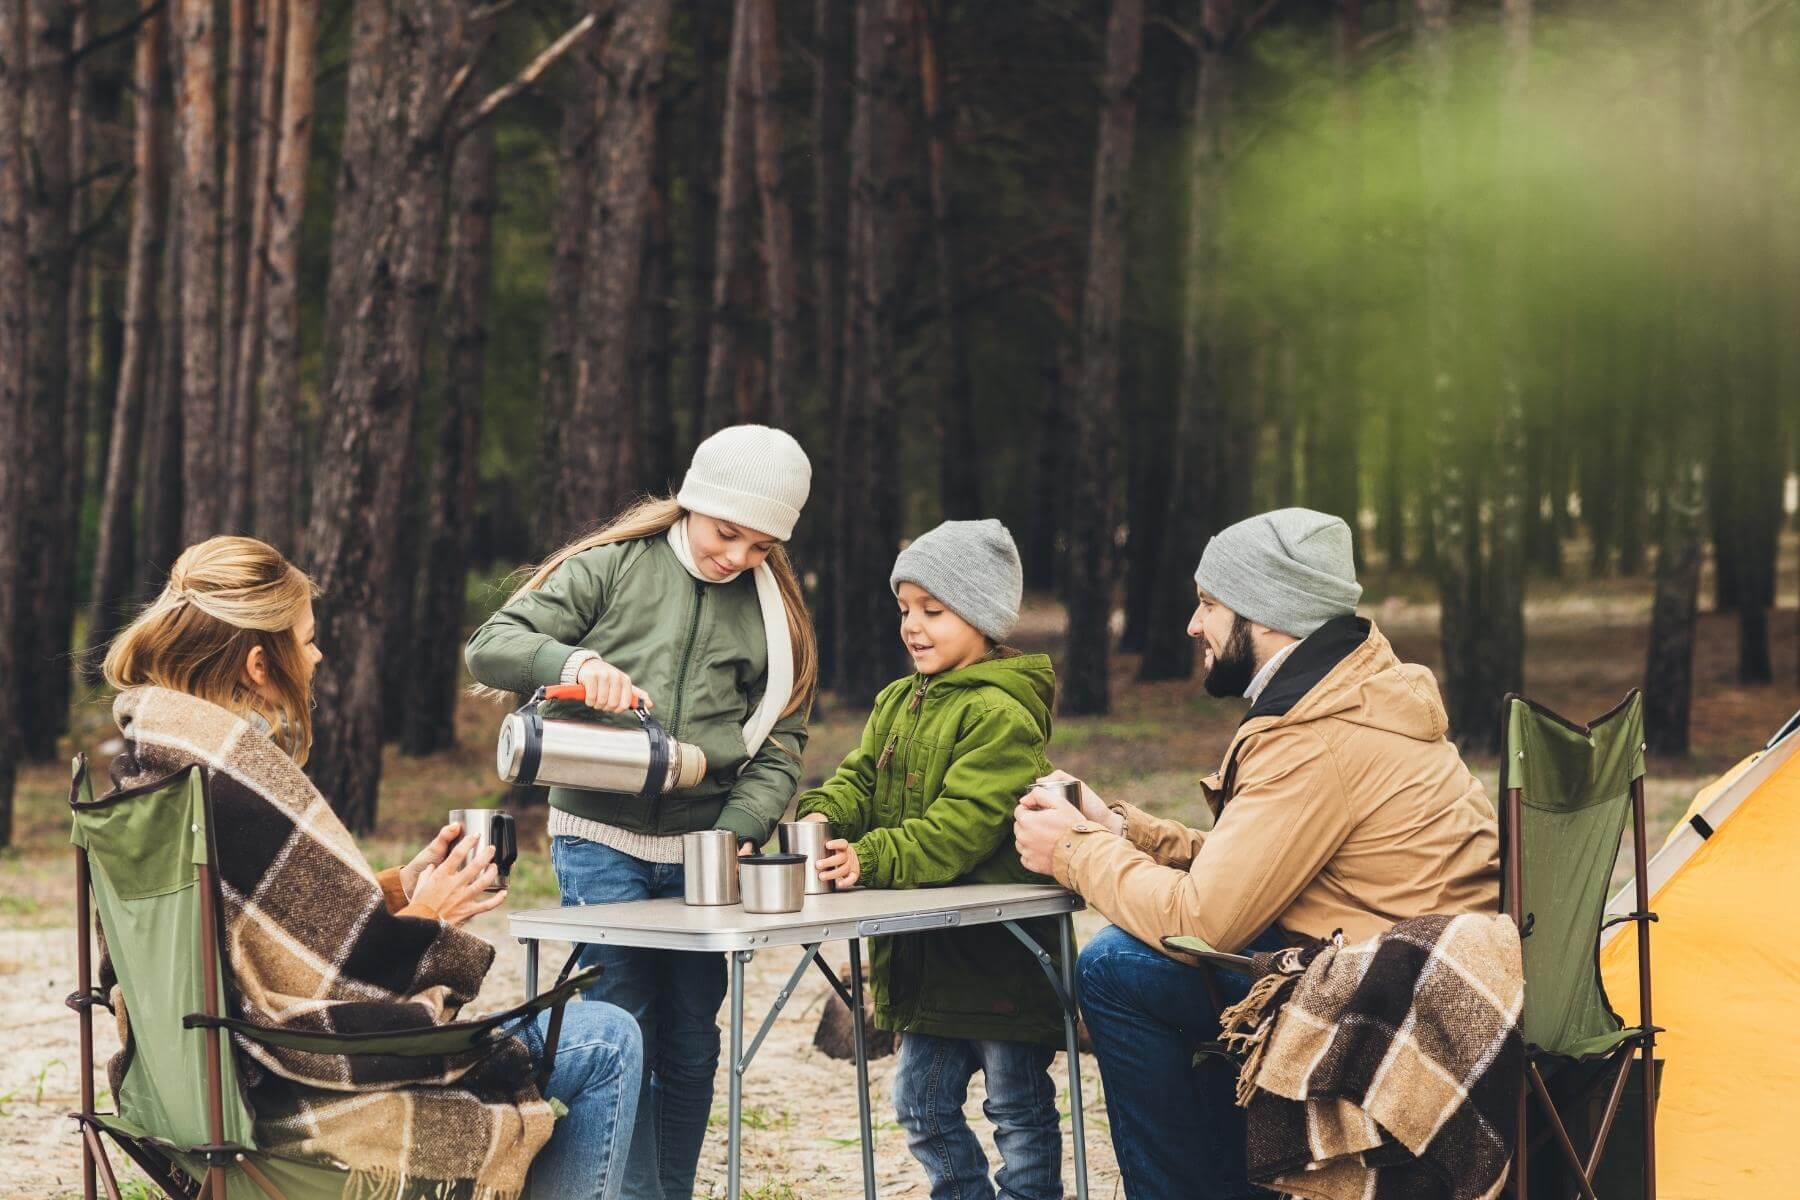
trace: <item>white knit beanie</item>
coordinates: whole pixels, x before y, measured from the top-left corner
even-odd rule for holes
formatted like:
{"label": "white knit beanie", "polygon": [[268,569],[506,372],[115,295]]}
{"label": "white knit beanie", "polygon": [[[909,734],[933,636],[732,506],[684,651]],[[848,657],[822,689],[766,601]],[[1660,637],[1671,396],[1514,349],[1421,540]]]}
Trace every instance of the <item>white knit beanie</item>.
{"label": "white knit beanie", "polygon": [[678,504],[690,511],[737,524],[784,541],[788,540],[809,495],[812,470],[808,456],[796,440],[786,432],[768,426],[747,424],[729,427],[709,436],[697,448],[676,497]]}

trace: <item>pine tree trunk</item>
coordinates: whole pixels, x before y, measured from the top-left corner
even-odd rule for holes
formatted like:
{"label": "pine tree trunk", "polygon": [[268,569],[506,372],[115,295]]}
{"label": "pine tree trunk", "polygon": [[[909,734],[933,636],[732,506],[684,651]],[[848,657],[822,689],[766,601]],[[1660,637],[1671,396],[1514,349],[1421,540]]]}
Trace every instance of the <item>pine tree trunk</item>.
{"label": "pine tree trunk", "polygon": [[1219,270],[1224,175],[1229,143],[1233,94],[1229,34],[1236,22],[1236,0],[1209,0],[1202,12],[1208,37],[1201,50],[1191,126],[1191,155],[1184,269],[1181,365],[1161,565],[1149,616],[1138,678],[1149,681],[1189,678],[1194,665],[1193,644],[1186,631],[1196,601],[1191,579],[1206,543],[1228,520],[1225,472],[1230,469],[1227,428],[1232,423],[1219,376],[1221,352],[1218,337],[1223,304]]}
{"label": "pine tree trunk", "polygon": [[131,591],[134,557],[133,501],[137,491],[145,412],[152,383],[150,364],[158,334],[158,316],[154,289],[163,251],[165,180],[160,126],[168,108],[164,69],[166,17],[159,13],[148,18],[139,33],[135,53],[136,128],[134,135],[135,201],[127,270],[124,347],[113,411],[93,573],[86,658],[90,681],[97,680],[100,655],[122,624]]}
{"label": "pine tree trunk", "polygon": [[[139,561],[146,570],[136,594],[146,599],[161,588],[164,576],[182,550],[182,506],[185,489],[182,470],[181,333],[179,309],[183,271],[181,207],[183,200],[180,172],[174,168],[173,130],[163,144],[164,161],[169,162],[164,248],[158,287],[159,335],[146,415],[146,450],[143,469]],[[173,97],[172,75],[164,91]],[[173,60],[176,48],[170,38],[170,56]]]}
{"label": "pine tree trunk", "polygon": [[779,33],[774,0],[753,0],[754,18],[751,31],[752,121],[755,155],[755,175],[761,211],[766,303],[769,323],[768,420],[785,429],[795,424],[799,387],[798,308],[792,215],[782,165],[783,138],[777,99],[781,82]]}
{"label": "pine tree trunk", "polygon": [[[344,129],[339,150],[339,166],[332,211],[332,228],[325,312],[342,313],[353,310],[355,264],[347,258],[358,250],[359,242],[356,238],[338,236],[338,229],[357,229],[363,226],[379,172],[387,166],[375,158],[380,116],[378,97],[384,87],[393,43],[390,37],[394,0],[352,0],[349,60],[344,103]],[[334,379],[338,345],[346,330],[340,321],[325,321],[323,329],[323,379]]]}
{"label": "pine tree trunk", "polygon": [[[571,412],[575,375],[575,352],[587,229],[592,216],[595,157],[597,67],[586,44],[572,53],[565,76],[558,147],[557,189],[552,220],[545,339],[540,368],[539,443],[539,478],[559,479]],[[576,530],[561,527],[558,507],[546,502],[535,507],[533,539],[538,554],[546,554]]]}
{"label": "pine tree trunk", "polygon": [[479,475],[479,439],[484,366],[487,349],[493,215],[495,208],[494,126],[490,121],[477,128],[456,147],[450,182],[452,206],[447,269],[443,406],[439,431],[427,536],[422,560],[410,660],[416,694],[404,707],[403,750],[413,756],[454,747],[456,706],[463,673],[459,648],[463,639],[464,605]]}
{"label": "pine tree trunk", "polygon": [[[692,153],[685,172],[688,267],[684,287],[687,318],[685,361],[689,449],[720,424],[718,416],[707,413],[708,359],[712,338],[712,296],[718,201],[717,187],[724,122],[725,93],[720,48],[730,46],[729,6],[716,3],[694,6],[691,20],[697,73],[689,144]],[[724,37],[719,36],[720,17],[726,17]]]}
{"label": "pine tree trunk", "polygon": [[229,454],[231,528],[244,531],[259,527],[254,513],[257,485],[258,426],[264,402],[258,392],[265,341],[272,225],[275,218],[275,174],[284,120],[281,108],[287,47],[286,29],[289,0],[260,0],[257,41],[263,56],[263,70],[256,89],[257,109],[247,204],[250,208],[247,259],[236,306],[227,308],[231,322],[225,337],[236,345],[228,355],[232,371],[230,390],[232,443]]}
{"label": "pine tree trunk", "polygon": [[[21,48],[26,44],[25,16],[21,0],[0,0],[0,280],[19,281],[27,276],[25,143],[24,134],[26,62]],[[19,632],[23,617],[22,590],[14,586],[27,562],[23,548],[26,456],[19,453],[0,454],[0,679],[20,679]],[[24,444],[27,395],[28,312],[25,289],[18,286],[0,286],[0,441],[10,447]],[[13,801],[20,746],[16,723],[21,687],[0,687],[0,847],[13,842]]]}
{"label": "pine tree trunk", "polygon": [[674,299],[672,294],[673,256],[669,218],[671,185],[668,104],[665,100],[665,112],[658,122],[649,201],[640,334],[639,392],[644,413],[644,448],[637,488],[661,495],[677,489],[674,411],[671,400],[671,376],[673,361],[672,323]]}
{"label": "pine tree trunk", "polygon": [[299,528],[296,512],[297,426],[299,379],[299,272],[307,177],[314,123],[314,83],[319,0],[287,0],[282,52],[284,59],[279,129],[270,201],[264,341],[260,359],[261,405],[256,425],[256,487],[254,499],[255,527],[266,541],[289,554],[297,553]]}
{"label": "pine tree trunk", "polygon": [[1080,381],[1074,398],[1076,444],[1074,511],[1070,528],[1070,576],[1067,584],[1068,630],[1061,675],[1060,709],[1069,714],[1104,714],[1110,709],[1111,618],[1116,564],[1112,544],[1114,519],[1113,442],[1117,421],[1124,278],[1126,182],[1131,174],[1142,44],[1143,0],[1113,0],[1108,24],[1091,210],[1087,278],[1082,308]]}
{"label": "pine tree trunk", "polygon": [[216,18],[211,0],[176,0],[173,10],[181,63],[175,107],[183,183],[183,284],[181,302],[183,364],[182,379],[184,505],[183,540],[190,545],[225,531],[226,514],[225,440],[218,432],[228,428],[220,398],[220,171],[217,156],[218,118],[214,93]]}
{"label": "pine tree trunk", "polygon": [[462,6],[457,0],[411,0],[397,16],[404,31],[385,48],[391,67],[379,92],[365,101],[380,106],[371,159],[386,168],[372,176],[359,221],[334,228],[334,236],[356,243],[335,259],[352,264],[355,277],[341,294],[357,298],[343,322],[320,442],[332,451],[317,466],[307,543],[310,568],[323,593],[315,603],[319,642],[332,650],[316,676],[315,746],[307,771],[353,832],[368,832],[375,824],[384,711],[401,681],[382,678],[386,639],[394,628],[392,581],[398,568],[402,511],[427,339],[438,293],[438,262],[445,222],[447,86],[468,48]]}
{"label": "pine tree trunk", "polygon": [[570,531],[607,516],[623,497],[623,482],[636,476],[636,447],[641,425],[634,373],[636,316],[642,297],[642,267],[654,150],[653,129],[659,109],[658,101],[672,0],[619,0],[599,73],[599,120],[596,133],[598,169],[586,263],[583,268],[576,380],[569,429],[612,431],[609,438],[576,437],[564,446],[561,486],[556,489],[559,528]]}
{"label": "pine tree trunk", "polygon": [[[93,396],[93,335],[96,329],[92,308],[96,262],[92,235],[76,239],[77,232],[86,230],[97,209],[93,196],[96,185],[89,177],[92,113],[92,59],[85,58],[71,64],[66,158],[69,193],[67,201],[70,242],[68,266],[70,275],[65,318],[67,363],[63,423],[63,467],[56,507],[57,530],[47,548],[39,584],[45,624],[39,635],[43,646],[57,647],[58,663],[46,679],[49,690],[32,698],[51,719],[55,738],[67,733],[74,675],[68,653],[72,647],[76,599],[77,547],[81,540],[81,515],[90,474],[87,459],[89,423],[96,407]],[[88,43],[94,34],[93,4],[74,0],[69,49]]]}
{"label": "pine tree trunk", "polygon": [[67,417],[70,409],[68,317],[74,257],[70,223],[71,202],[69,148],[71,87],[70,55],[74,7],[65,0],[27,0],[26,161],[31,164],[25,214],[27,331],[27,374],[23,456],[27,466],[22,509],[21,570],[6,581],[20,589],[16,668],[19,691],[30,699],[18,708],[18,723],[25,755],[41,761],[54,757],[56,738],[66,722],[68,645],[54,643],[55,630],[64,626],[56,605],[60,589],[43,587],[60,565],[66,507]]}
{"label": "pine tree trunk", "polygon": [[259,215],[255,198],[261,157],[256,142],[267,124],[258,108],[274,90],[267,81],[258,89],[257,63],[265,68],[280,62],[280,54],[267,52],[270,45],[280,45],[278,36],[264,24],[279,19],[279,5],[259,0],[229,0],[224,153],[221,230],[221,352],[219,366],[222,447],[220,451],[222,478],[225,486],[224,527],[238,533],[250,528],[250,458],[253,446],[255,404],[239,385],[241,378],[239,359],[245,332],[261,328],[250,314],[254,226]]}
{"label": "pine tree trunk", "polygon": [[973,388],[968,354],[950,164],[952,115],[944,91],[943,51],[949,26],[944,0],[931,0],[918,6],[921,88],[926,137],[932,244],[936,279],[938,330],[943,342],[943,357],[936,382],[940,509],[945,519],[970,519],[982,516],[979,469],[980,451],[975,430]]}
{"label": "pine tree trunk", "polygon": [[849,72],[852,61],[850,7],[835,0],[816,0],[814,13],[813,176],[814,226],[813,230],[816,375],[822,402],[821,413],[833,439],[828,453],[814,456],[815,494],[828,501],[824,536],[810,535],[817,587],[810,598],[821,651],[820,680],[827,687],[837,687],[837,636],[839,584],[837,518],[849,502],[839,489],[849,486],[849,474],[841,469],[835,433],[844,426],[842,361],[847,199],[846,129],[849,110]]}
{"label": "pine tree trunk", "polygon": [[738,412],[734,403],[744,365],[742,344],[752,305],[751,279],[744,249],[749,227],[753,177],[752,114],[754,109],[752,32],[758,0],[736,0],[727,66],[711,304],[711,337],[706,356],[705,416],[700,435],[737,420],[752,419],[754,414]]}
{"label": "pine tree trunk", "polygon": [[1663,527],[1657,558],[1644,687],[1645,698],[1644,715],[1646,740],[1651,753],[1683,757],[1688,753],[1698,595],[1704,546],[1701,510],[1704,494],[1698,461],[1677,448],[1670,447],[1679,463],[1663,493]]}

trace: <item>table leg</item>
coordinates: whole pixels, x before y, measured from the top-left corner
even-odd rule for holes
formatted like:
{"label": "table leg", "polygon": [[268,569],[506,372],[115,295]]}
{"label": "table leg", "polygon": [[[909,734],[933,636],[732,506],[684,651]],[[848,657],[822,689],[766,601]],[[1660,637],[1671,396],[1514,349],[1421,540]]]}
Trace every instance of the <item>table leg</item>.
{"label": "table leg", "polygon": [[1074,949],[1073,916],[1065,913],[1059,923],[1061,962],[1065,993],[1065,1030],[1073,1144],[1073,1155],[1077,1200],[1088,1200],[1088,1178],[1085,1141],[1085,1123],[1081,1092],[1078,1026],[1078,989]]}
{"label": "table leg", "polygon": [[751,951],[733,951],[730,956],[730,1060],[733,1068],[728,1072],[728,1169],[727,1192],[728,1200],[739,1200],[741,1184],[741,1144],[742,1072],[736,1068],[742,1058],[743,1044],[744,985],[745,965],[753,955]]}
{"label": "table leg", "polygon": [[539,944],[536,938],[520,939],[525,948],[526,959],[525,964],[525,997],[528,1001],[538,996],[538,962]]}
{"label": "table leg", "polygon": [[857,1072],[858,1106],[865,1200],[876,1200],[873,1135],[869,1094],[868,1063],[864,1017],[860,938],[853,937],[849,941],[853,1028],[853,1041]]}

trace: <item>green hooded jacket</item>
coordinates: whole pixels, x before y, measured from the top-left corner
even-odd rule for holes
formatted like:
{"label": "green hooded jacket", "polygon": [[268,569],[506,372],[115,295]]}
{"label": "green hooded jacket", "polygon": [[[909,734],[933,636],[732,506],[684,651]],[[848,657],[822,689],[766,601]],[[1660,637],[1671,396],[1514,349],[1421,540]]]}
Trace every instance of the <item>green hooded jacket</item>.
{"label": "green hooded jacket", "polygon": [[[550,791],[550,805],[584,818],[651,835],[672,835],[718,827],[760,843],[772,834],[798,784],[808,716],[803,708],[782,718],[748,763],[741,729],[766,687],[767,651],[755,582],[747,573],[729,583],[707,583],[691,577],[662,536],[601,545],[570,557],[537,588],[493,614],[471,637],[464,655],[472,677],[490,687],[527,694],[557,682],[569,656],[584,647],[625,672],[650,696],[656,714],[672,737],[697,746],[705,753],[709,771],[696,786],[645,801],[630,795],[558,787]],[[634,715],[599,713],[578,702],[551,702],[543,710],[548,718],[594,720],[634,729]]]}
{"label": "green hooded jacket", "polygon": [[[898,680],[880,692],[859,744],[824,784],[799,796],[798,814],[823,814],[857,851],[863,887],[912,888],[967,883],[1048,883],[1022,866],[1013,845],[1012,815],[1018,801],[1050,767],[1044,753],[1050,734],[1055,681],[1051,660],[1042,654],[996,657],[935,676],[915,675]],[[1003,925],[991,924],[946,931],[872,939],[870,972],[878,1027],[940,1036],[1062,1044],[1062,1009],[1039,964]],[[1058,930],[1053,918],[1023,923],[1039,945],[1054,952]]]}

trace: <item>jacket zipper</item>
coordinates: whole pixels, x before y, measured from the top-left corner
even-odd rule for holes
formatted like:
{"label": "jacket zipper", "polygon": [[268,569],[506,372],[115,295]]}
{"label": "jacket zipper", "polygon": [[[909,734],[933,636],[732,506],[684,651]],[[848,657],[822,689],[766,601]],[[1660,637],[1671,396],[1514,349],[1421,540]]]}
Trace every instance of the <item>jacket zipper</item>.
{"label": "jacket zipper", "polygon": [[695,580],[695,602],[678,673],[674,709],[669,725],[670,737],[678,737],[682,730],[682,720],[688,671],[696,641],[706,586],[703,582]]}

